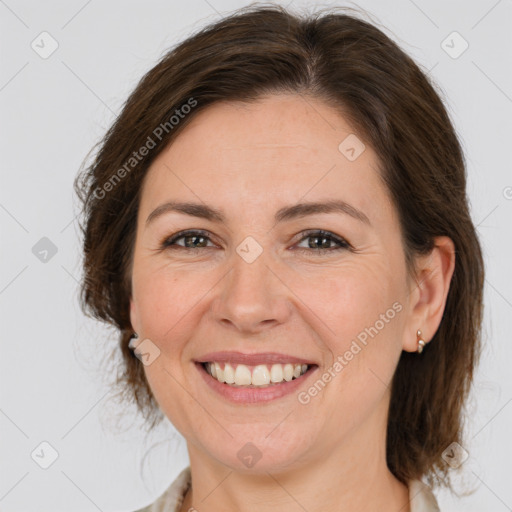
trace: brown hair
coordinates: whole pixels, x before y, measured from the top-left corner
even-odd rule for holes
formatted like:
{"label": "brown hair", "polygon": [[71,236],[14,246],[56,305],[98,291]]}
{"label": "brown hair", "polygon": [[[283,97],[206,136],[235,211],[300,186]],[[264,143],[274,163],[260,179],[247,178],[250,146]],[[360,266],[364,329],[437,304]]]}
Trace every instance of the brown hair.
{"label": "brown hair", "polygon": [[[117,383],[131,396],[147,420],[159,411],[144,374],[143,365],[126,345],[133,333],[130,322],[131,266],[142,180],[153,160],[174,139],[195,115],[217,101],[252,101],[268,93],[289,92],[321,99],[341,113],[379,157],[382,176],[390,192],[399,215],[408,270],[414,272],[413,256],[431,251],[435,236],[446,235],[455,242],[456,264],[441,325],[421,355],[403,351],[393,378],[387,435],[387,461],[389,469],[403,483],[426,475],[429,485],[450,485],[448,470],[440,455],[454,440],[462,444],[463,410],[480,352],[484,266],[479,242],[470,216],[466,194],[466,169],[461,147],[442,101],[424,72],[392,40],[373,24],[344,13],[331,12],[300,17],[277,5],[251,5],[203,29],[168,52],[139,82],[113,125],[109,129],[92,164],[75,179],[75,189],[83,205],[84,271],[80,300],[84,311],[119,328],[123,365]],[[130,159],[134,151],[147,145],[150,138],[156,146],[134,164]],[[196,105],[186,110],[182,105]]]}

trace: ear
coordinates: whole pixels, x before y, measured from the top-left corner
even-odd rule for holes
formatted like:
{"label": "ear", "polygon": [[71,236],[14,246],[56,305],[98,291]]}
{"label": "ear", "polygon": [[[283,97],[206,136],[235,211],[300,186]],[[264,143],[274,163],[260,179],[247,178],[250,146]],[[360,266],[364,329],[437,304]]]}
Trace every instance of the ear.
{"label": "ear", "polygon": [[430,254],[416,257],[417,273],[415,279],[410,281],[409,294],[409,316],[405,327],[403,343],[403,349],[409,352],[414,352],[418,349],[417,339],[417,331],[421,330],[421,338],[427,343],[432,339],[440,324],[445,307],[451,280],[455,266],[455,247],[453,242],[448,236],[435,237],[435,245]]}

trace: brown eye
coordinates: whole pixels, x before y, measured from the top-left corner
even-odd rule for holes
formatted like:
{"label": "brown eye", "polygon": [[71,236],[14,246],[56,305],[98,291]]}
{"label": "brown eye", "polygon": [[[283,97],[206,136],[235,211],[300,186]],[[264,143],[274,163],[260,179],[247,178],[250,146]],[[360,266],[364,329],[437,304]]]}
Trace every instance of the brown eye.
{"label": "brown eye", "polygon": [[[321,230],[317,230],[315,231],[310,231],[302,233],[303,237],[299,243],[301,243],[305,240],[309,240],[307,248],[302,247],[298,249],[301,252],[318,253],[322,254],[329,253],[336,251],[350,249],[351,247],[349,243],[342,238],[337,236],[330,232]],[[337,244],[333,248],[332,244]]]}
{"label": "brown eye", "polygon": [[[207,248],[207,243],[210,239],[207,233],[203,231],[193,230],[188,230],[176,234],[171,237],[164,240],[161,245],[161,249],[196,249]],[[185,240],[183,244],[177,242],[181,240]]]}

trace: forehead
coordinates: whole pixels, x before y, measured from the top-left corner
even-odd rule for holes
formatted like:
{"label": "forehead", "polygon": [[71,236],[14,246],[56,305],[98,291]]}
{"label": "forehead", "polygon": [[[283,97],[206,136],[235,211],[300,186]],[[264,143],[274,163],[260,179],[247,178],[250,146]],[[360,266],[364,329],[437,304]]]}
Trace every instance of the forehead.
{"label": "forehead", "polygon": [[256,164],[260,157],[268,160],[276,156],[283,156],[300,161],[304,156],[321,161],[336,159],[340,156],[338,145],[354,131],[341,115],[320,100],[300,95],[281,94],[265,96],[252,103],[232,102],[221,102],[213,104],[195,116],[190,123],[172,144],[169,150],[175,158],[182,158],[186,152],[186,158],[202,157],[206,154],[228,161],[240,155],[256,157]]}
{"label": "forehead", "polygon": [[[151,166],[145,180],[141,209],[146,209],[166,200],[178,198],[202,201],[217,205],[228,204],[238,201],[242,204],[269,205],[289,204],[302,198],[312,201],[318,198],[338,198],[352,201],[357,208],[372,210],[381,203],[389,203],[378,169],[378,159],[371,147],[355,134],[353,129],[340,114],[318,99],[289,94],[266,96],[253,103],[224,102],[213,104],[197,114],[167,149],[161,153]],[[345,153],[347,144],[362,152],[356,159],[349,159]]]}

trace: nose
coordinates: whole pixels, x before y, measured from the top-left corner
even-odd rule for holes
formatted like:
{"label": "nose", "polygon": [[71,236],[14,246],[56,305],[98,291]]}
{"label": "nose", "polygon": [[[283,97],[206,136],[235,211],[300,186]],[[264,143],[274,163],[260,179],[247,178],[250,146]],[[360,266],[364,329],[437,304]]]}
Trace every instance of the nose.
{"label": "nose", "polygon": [[238,253],[234,254],[232,267],[221,283],[222,287],[220,292],[213,302],[212,309],[216,319],[227,327],[241,333],[256,333],[276,326],[286,322],[291,313],[291,304],[288,296],[289,290],[277,275],[264,251],[258,258],[250,263],[242,258]]}

